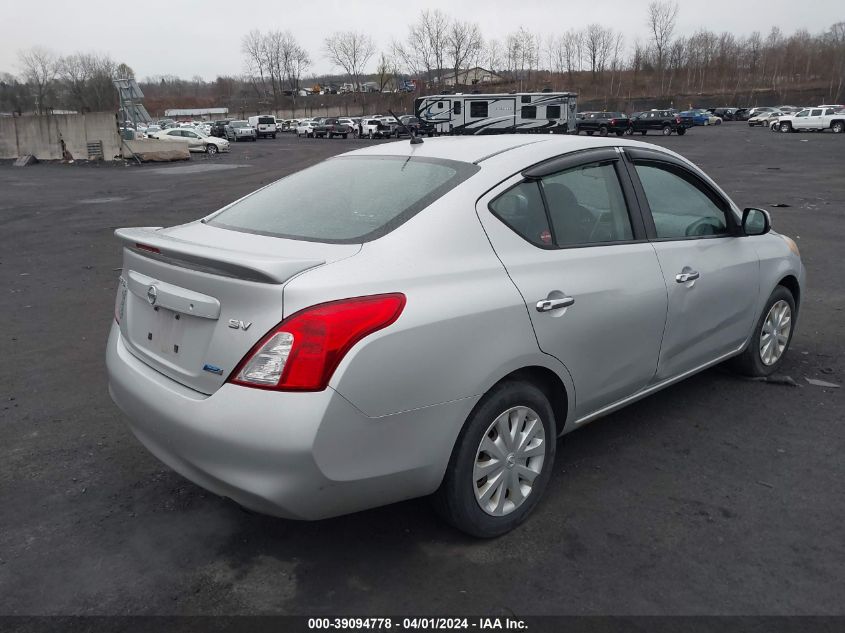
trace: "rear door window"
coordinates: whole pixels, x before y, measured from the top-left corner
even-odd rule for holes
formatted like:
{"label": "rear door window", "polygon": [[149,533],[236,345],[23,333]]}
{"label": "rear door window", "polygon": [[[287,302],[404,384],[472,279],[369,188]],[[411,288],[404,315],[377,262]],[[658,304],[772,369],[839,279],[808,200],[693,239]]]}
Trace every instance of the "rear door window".
{"label": "rear door window", "polygon": [[632,228],[625,199],[613,163],[607,162],[584,165],[543,178],[542,185],[548,206],[556,244],[561,247],[633,240]]}
{"label": "rear door window", "polygon": [[[350,156],[331,159],[286,177],[223,209],[205,221],[210,225],[251,233],[295,239],[333,243],[361,243],[383,236],[396,228],[479,170],[478,166],[463,162],[417,157],[379,156]],[[373,174],[378,174],[379,187],[372,187]]]}

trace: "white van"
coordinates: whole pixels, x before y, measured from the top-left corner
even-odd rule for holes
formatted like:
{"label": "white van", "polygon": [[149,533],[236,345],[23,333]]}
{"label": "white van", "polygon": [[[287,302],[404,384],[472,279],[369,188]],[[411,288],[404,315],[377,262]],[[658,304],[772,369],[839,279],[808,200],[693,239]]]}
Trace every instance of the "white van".
{"label": "white van", "polygon": [[275,139],[277,134],[277,123],[274,115],[260,115],[258,116],[251,116],[248,120],[250,126],[256,129],[258,138],[265,137],[271,137]]}

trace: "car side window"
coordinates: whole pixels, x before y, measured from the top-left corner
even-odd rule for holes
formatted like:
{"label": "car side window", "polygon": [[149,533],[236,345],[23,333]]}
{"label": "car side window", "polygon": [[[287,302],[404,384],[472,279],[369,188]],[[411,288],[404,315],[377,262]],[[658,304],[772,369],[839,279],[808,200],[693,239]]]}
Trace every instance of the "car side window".
{"label": "car side window", "polygon": [[556,244],[562,247],[575,245],[596,244],[632,240],[633,236],[632,228],[627,206],[613,162],[605,162],[583,165],[543,178],[542,185],[548,208]]}
{"label": "car side window", "polygon": [[686,174],[683,170],[661,165],[636,163],[636,170],[645,193],[655,226],[657,239],[670,239],[725,235],[730,233],[725,211],[720,206],[702,187],[691,174]]}
{"label": "car side window", "polygon": [[535,245],[547,247],[552,245],[552,239],[538,181],[529,180],[520,183],[505,192],[492,201],[489,205],[490,211],[511,229],[525,239]]}

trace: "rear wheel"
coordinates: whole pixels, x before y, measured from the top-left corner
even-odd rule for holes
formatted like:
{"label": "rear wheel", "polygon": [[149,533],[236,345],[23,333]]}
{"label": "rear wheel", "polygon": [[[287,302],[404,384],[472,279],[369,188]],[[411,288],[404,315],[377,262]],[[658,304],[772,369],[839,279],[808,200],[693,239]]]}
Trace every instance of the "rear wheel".
{"label": "rear wheel", "polygon": [[682,136],[683,135],[686,133],[686,128],[678,128],[677,130],[677,134]]}
{"label": "rear wheel", "polygon": [[831,129],[833,133],[843,133],[844,130],[845,132],[845,122],[840,121],[836,121],[831,125]]}
{"label": "rear wheel", "polygon": [[605,126],[600,126],[599,131],[600,136],[605,137],[603,136],[607,136],[608,132],[608,128]]}
{"label": "rear wheel", "polygon": [[755,331],[745,351],[731,361],[731,365],[737,372],[747,376],[758,377],[768,376],[779,368],[791,342],[794,326],[796,311],[795,301],[791,292],[783,286],[778,286],[770,296],[755,326]]}
{"label": "rear wheel", "polygon": [[662,135],[667,136],[671,135],[672,131],[672,127],[667,125],[662,128]]}
{"label": "rear wheel", "polygon": [[471,413],[455,444],[442,484],[434,496],[435,506],[441,516],[458,529],[476,537],[489,538],[504,534],[519,525],[536,506],[549,480],[556,451],[556,426],[553,411],[545,394],[533,384],[521,381],[505,381],[486,394]]}

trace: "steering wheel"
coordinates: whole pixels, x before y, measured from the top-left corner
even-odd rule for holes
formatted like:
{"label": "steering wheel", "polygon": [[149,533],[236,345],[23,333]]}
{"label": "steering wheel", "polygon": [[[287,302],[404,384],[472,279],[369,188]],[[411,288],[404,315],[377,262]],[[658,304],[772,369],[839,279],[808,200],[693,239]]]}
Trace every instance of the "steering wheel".
{"label": "steering wheel", "polygon": [[685,233],[686,236],[703,236],[716,234],[715,228],[711,222],[710,218],[702,218],[693,223],[686,228]]}

